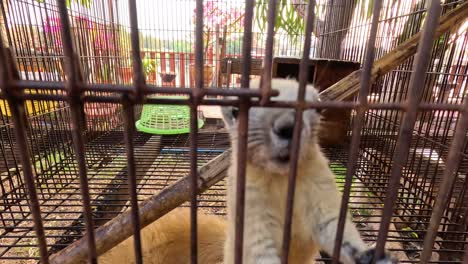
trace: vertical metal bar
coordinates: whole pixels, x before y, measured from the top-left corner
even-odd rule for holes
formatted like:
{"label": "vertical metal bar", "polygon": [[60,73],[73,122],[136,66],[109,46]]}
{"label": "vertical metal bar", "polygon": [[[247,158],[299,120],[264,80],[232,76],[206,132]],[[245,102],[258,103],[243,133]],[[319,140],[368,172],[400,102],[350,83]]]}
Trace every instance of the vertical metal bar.
{"label": "vertical metal bar", "polygon": [[131,33],[132,56],[133,62],[133,85],[134,83],[133,91],[134,97],[124,95],[122,105],[123,109],[125,133],[124,137],[126,148],[128,175],[128,185],[130,197],[131,207],[132,223],[134,235],[134,246],[136,263],[143,263],[142,255],[141,236],[141,230],[137,195],[136,172],[136,166],[134,152],[134,141],[133,143],[135,129],[134,125],[135,123],[134,102],[137,101],[142,100],[143,91],[145,84],[145,77],[143,72],[140,49],[136,0],[129,0],[129,10]]}
{"label": "vertical metal bar", "polygon": [[291,168],[288,180],[288,186],[286,210],[285,221],[283,236],[282,251],[281,260],[283,264],[287,264],[288,260],[291,234],[292,217],[294,205],[294,197],[296,181],[297,167],[298,166],[297,161],[299,157],[300,141],[301,132],[302,130],[303,120],[302,116],[304,108],[306,88],[308,79],[309,61],[311,42],[311,35],[313,28],[315,16],[315,0],[310,0],[308,6],[303,55],[299,67],[299,84],[297,100],[298,105],[295,110],[295,122],[292,143],[290,153]]}
{"label": "vertical metal bar", "polygon": [[420,259],[421,264],[429,262],[434,243],[444,211],[448,206],[450,196],[450,192],[456,179],[456,171],[460,161],[461,155],[460,155],[463,151],[466,134],[468,130],[468,100],[465,100],[465,105],[455,132],[454,138],[450,148],[444,173],[442,177],[442,181],[432,212],[431,218],[425,238],[423,249]]}
{"label": "vertical metal bar", "polygon": [[465,251],[464,259],[463,262],[464,264],[468,264],[468,248],[466,248]]}
{"label": "vertical metal bar", "polygon": [[97,259],[95,239],[94,228],[87,175],[87,168],[85,158],[84,138],[82,133],[83,129],[83,118],[81,96],[82,90],[80,85],[83,85],[81,72],[78,66],[79,64],[77,57],[74,52],[70,24],[68,18],[68,13],[65,1],[57,0],[57,5],[59,10],[61,25],[61,29],[65,58],[66,74],[68,81],[67,83],[68,97],[71,110],[71,116],[72,120],[71,127],[74,147],[79,170],[80,188],[83,199],[83,205],[85,218],[86,234],[88,245],[88,259],[89,263],[97,263]]}
{"label": "vertical metal bar", "polygon": [[[270,0],[268,8],[268,21],[267,36],[265,49],[264,66],[263,64],[264,69],[261,81],[261,88],[262,94],[261,101],[261,105],[265,105],[269,100],[269,93],[271,89],[272,67],[273,54],[274,38],[274,32],[275,22],[277,10],[277,0]],[[264,4],[263,2],[258,4]]]}
{"label": "vertical metal bar", "polygon": [[384,201],[384,207],[380,230],[379,230],[376,248],[376,256],[373,260],[380,259],[384,254],[384,250],[391,219],[392,218],[394,205],[397,198],[402,169],[407,160],[412,134],[417,117],[417,113],[422,94],[422,87],[424,87],[425,75],[428,65],[435,32],[441,9],[440,0],[432,0],[429,8],[422,35],[418,48],[417,54],[413,65],[414,71],[409,82],[410,90],[409,95],[406,101],[406,113],[400,130],[396,147],[393,157],[393,164],[387,189]]}
{"label": "vertical metal bar", "polygon": [[198,158],[197,154],[198,142],[198,120],[196,98],[193,98],[190,108],[190,170],[191,180],[190,193],[191,215],[191,219],[190,221],[191,227],[190,231],[191,235],[191,263],[194,264],[198,263],[198,250],[197,243],[198,239],[197,226],[197,189],[198,173],[197,162]]}
{"label": "vertical metal bar", "polygon": [[143,73],[143,69],[141,57],[140,46],[139,41],[138,22],[136,4],[136,0],[129,0],[129,13],[130,17],[131,37],[132,58],[133,66],[133,77],[135,89],[137,100],[141,100],[142,91],[146,82],[145,81],[145,77]]}
{"label": "vertical metal bar", "polygon": [[142,255],[140,226],[140,222],[138,202],[137,195],[136,172],[136,163],[134,153],[134,138],[135,126],[134,128],[135,120],[134,105],[128,97],[124,95],[123,108],[124,122],[125,130],[124,137],[126,148],[127,161],[128,177],[128,185],[130,197],[131,207],[132,222],[133,226],[134,238],[134,243],[135,257],[136,263],[140,264],[143,263]]}
{"label": "vertical metal bar", "polygon": [[371,72],[375,54],[375,44],[377,33],[379,17],[382,4],[382,0],[376,0],[373,4],[373,14],[370,34],[366,49],[366,56],[361,77],[361,85],[359,95],[359,106],[357,109],[357,114],[354,120],[349,158],[347,166],[346,178],[342,198],[339,218],[333,254],[333,258],[332,263],[336,264],[339,262],[341,245],[343,240],[343,233],[345,225],[352,181],[352,179],[356,171],[357,162],[360,142],[361,140],[361,130],[365,121],[365,114],[368,102],[367,97],[369,93],[371,85]]}
{"label": "vertical metal bar", "polygon": [[242,56],[242,60],[243,68],[242,66],[241,87],[244,88],[250,87],[249,86],[250,79],[249,81],[251,66],[251,56],[252,36],[253,12],[255,1],[251,0],[246,0],[245,5],[244,33],[243,40]]}
{"label": "vertical metal bar", "polygon": [[[250,98],[239,98],[238,136],[238,157],[237,155],[238,165],[236,179],[236,199],[235,234],[234,263],[241,264],[243,260],[243,245],[244,223],[245,192],[246,172],[247,143],[248,131],[248,116],[250,104]],[[254,0],[246,0],[245,5],[244,34],[243,38],[242,63],[241,88],[248,89],[250,80],[251,60],[252,32],[254,3]]]}
{"label": "vertical metal bar", "polygon": [[195,88],[201,89],[203,86],[203,29],[203,0],[197,0],[196,5],[196,22],[195,35],[196,33],[195,40]]}
{"label": "vertical metal bar", "polygon": [[197,107],[199,102],[202,97],[203,81],[203,66],[204,62],[203,53],[203,0],[196,0],[196,7],[195,50],[195,87],[191,96],[190,113],[190,174],[191,178],[190,193],[190,203],[191,207],[190,214],[190,224],[191,242],[190,246],[191,250],[191,264],[198,264],[198,253],[197,242],[198,238],[197,229],[197,186],[198,176],[197,163],[198,155],[197,157],[198,139],[198,122]]}
{"label": "vertical metal bar", "polygon": [[[32,215],[34,226],[33,225],[38,240],[41,263],[48,264],[48,254],[44,228],[41,216],[41,212],[34,180],[32,168],[31,159],[28,148],[26,132],[27,126],[25,122],[26,118],[24,100],[19,97],[19,91],[9,86],[13,75],[13,71],[17,71],[12,66],[14,62],[10,53],[4,47],[2,37],[0,34],[0,84],[8,102],[13,120],[14,130],[17,146],[20,151],[20,160],[23,171],[24,182],[25,182],[29,200],[28,202]],[[15,79],[19,79],[19,76],[15,76]]]}

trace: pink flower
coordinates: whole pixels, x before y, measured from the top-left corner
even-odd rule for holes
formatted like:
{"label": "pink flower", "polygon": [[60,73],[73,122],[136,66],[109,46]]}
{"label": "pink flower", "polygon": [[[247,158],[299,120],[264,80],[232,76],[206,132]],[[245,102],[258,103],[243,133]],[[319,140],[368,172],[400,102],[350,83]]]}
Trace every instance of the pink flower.
{"label": "pink flower", "polygon": [[[234,27],[239,26],[243,24],[243,9],[237,6],[227,6],[223,4],[219,4],[218,1],[209,0],[204,3],[203,13],[205,30],[210,31],[214,31],[215,26],[218,25],[222,28],[225,26],[230,27]],[[194,23],[196,23],[196,9],[194,9],[193,18]]]}
{"label": "pink flower", "polygon": [[44,32],[49,33],[55,33],[60,31],[60,24],[61,26],[60,18],[56,17],[52,17],[52,18],[49,17],[45,19]]}

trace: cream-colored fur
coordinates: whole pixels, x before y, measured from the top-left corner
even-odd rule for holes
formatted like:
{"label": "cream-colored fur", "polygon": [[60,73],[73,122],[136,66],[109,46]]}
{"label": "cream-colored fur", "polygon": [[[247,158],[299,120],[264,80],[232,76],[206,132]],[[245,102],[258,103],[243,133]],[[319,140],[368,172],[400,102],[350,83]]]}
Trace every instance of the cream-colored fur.
{"label": "cream-colored fur", "polygon": [[[292,126],[294,122],[294,110],[282,108],[254,108],[249,111],[248,147],[246,173],[246,188],[243,260],[243,264],[280,264],[283,230],[285,215],[288,180],[290,165],[288,158],[290,140],[278,136],[278,130]],[[335,239],[341,201],[341,196],[335,182],[335,177],[329,167],[328,162],[317,143],[315,132],[319,124],[320,115],[313,109],[308,109],[303,116],[303,126],[295,194],[291,244],[289,256],[289,264],[312,263],[320,248],[332,255]],[[230,132],[233,151],[232,162],[228,174],[227,200],[228,216],[228,232],[225,250],[225,264],[234,264],[235,215],[238,143],[237,136],[237,109],[226,106],[223,110],[223,118]],[[354,224],[348,219],[345,226],[343,245],[341,249],[341,262],[346,263],[360,263],[358,259],[365,259],[364,255],[370,255]],[[272,79],[272,88],[279,90],[280,94],[275,100],[295,101],[297,97],[298,82],[294,80]],[[313,86],[307,85],[306,101],[318,101],[318,95]],[[250,88],[259,88],[259,79],[251,81]]]}
{"label": "cream-colored fur", "polygon": [[[294,120],[294,112],[290,109],[266,108],[251,108],[249,115],[249,130],[247,160],[243,264],[279,264],[286,206],[286,197],[290,164],[287,160],[290,142],[276,136],[276,129],[290,125]],[[332,253],[335,240],[341,197],[335,182],[335,177],[328,166],[328,162],[317,143],[316,132],[320,117],[313,108],[304,112],[300,154],[298,164],[292,231],[292,237],[289,258],[289,264],[302,264],[313,263],[319,249]],[[230,132],[233,151],[232,162],[228,174],[227,198],[228,220],[199,213],[198,218],[198,237],[199,263],[204,264],[224,263],[231,264],[234,260],[235,209],[237,166],[237,122],[232,108],[223,108],[223,116]],[[154,264],[171,263],[190,263],[190,216],[188,207],[174,210],[141,230],[144,263]],[[371,263],[370,254],[353,223],[348,219],[345,228],[340,260],[346,264],[355,263]],[[107,264],[134,263],[133,236],[100,257],[99,263]],[[280,91],[279,100],[296,100],[298,83],[293,80],[273,79],[272,87]],[[306,96],[307,101],[318,101],[317,93],[313,86],[308,86]],[[379,264],[394,262],[387,255]],[[259,80],[252,80],[251,88],[258,88]]]}
{"label": "cream-colored fur", "polygon": [[[190,208],[177,208],[162,217],[141,230],[143,263],[150,264],[167,264],[171,263],[186,264],[190,263]],[[223,218],[198,212],[198,263],[209,264],[222,263],[223,257],[223,247],[225,239],[226,222]],[[104,264],[128,264],[135,263],[133,235],[98,258],[98,262]]]}

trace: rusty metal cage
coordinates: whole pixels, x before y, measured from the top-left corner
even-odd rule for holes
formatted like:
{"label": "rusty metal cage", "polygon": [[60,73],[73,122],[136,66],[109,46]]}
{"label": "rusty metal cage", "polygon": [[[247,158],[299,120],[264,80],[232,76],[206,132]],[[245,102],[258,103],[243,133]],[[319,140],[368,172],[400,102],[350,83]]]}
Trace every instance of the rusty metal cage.
{"label": "rusty metal cage", "polygon": [[[230,52],[221,44],[219,57],[206,50],[204,24],[213,22],[204,17],[204,0],[171,0],[195,8],[193,28],[186,32],[168,26],[169,21],[140,20],[139,11],[148,7],[148,1],[95,1],[1,0],[0,5],[0,90],[0,211],[0,263],[63,263],[64,259],[97,262],[96,257],[134,233],[136,261],[142,263],[140,229],[180,205],[191,207],[191,263],[197,263],[196,210],[205,210],[222,216],[226,212],[224,179],[230,153],[228,136],[218,119],[208,118],[202,130],[197,125],[199,106],[239,106],[239,150],[246,150],[248,113],[250,107],[274,107],[295,108],[297,118],[308,108],[326,109],[324,126],[338,135],[322,145],[343,195],[336,245],[341,245],[346,212],[349,208],[366,242],[376,244],[376,254],[382,254],[385,246],[393,251],[402,263],[468,263],[468,146],[466,134],[468,127],[467,73],[468,53],[468,2],[452,0],[290,0],[286,1],[216,0],[220,5],[240,7],[243,13],[242,26],[229,32],[239,37]],[[188,135],[157,136],[137,132],[134,125],[145,103],[190,105],[191,129]],[[141,37],[141,32],[178,31],[188,35],[194,45],[176,51],[149,51],[155,41]],[[278,92],[271,89],[269,79],[287,75],[298,77],[300,95],[295,103],[270,101]],[[296,12],[301,30],[289,34],[294,40],[280,41],[284,32],[273,27],[281,4]],[[296,167],[293,161],[290,172],[282,262],[287,262]],[[238,217],[242,220],[246,157],[239,151]],[[310,103],[303,101],[307,82],[313,82],[321,91],[322,102]],[[297,119],[290,156],[297,157],[301,122]],[[236,256],[241,256],[243,224],[241,220],[236,228]],[[161,76],[146,72],[145,58],[157,61]],[[216,77],[208,84],[204,65],[207,60],[214,65]],[[255,74],[263,79],[261,90],[249,90],[249,80]],[[265,28],[254,27],[259,10],[264,10]],[[162,94],[184,94],[188,99],[158,98]],[[321,261],[338,260],[339,246],[332,256],[321,255]],[[227,30],[219,29],[210,36],[218,41]],[[117,234],[102,228],[105,223],[122,231]],[[302,55],[300,59],[287,57],[291,52]],[[168,1],[156,1],[163,9]]]}

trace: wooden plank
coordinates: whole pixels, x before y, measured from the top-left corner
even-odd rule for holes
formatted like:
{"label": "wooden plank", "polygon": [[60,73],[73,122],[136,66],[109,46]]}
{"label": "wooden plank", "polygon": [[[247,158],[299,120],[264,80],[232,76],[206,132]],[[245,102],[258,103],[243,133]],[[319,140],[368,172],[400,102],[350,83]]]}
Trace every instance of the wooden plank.
{"label": "wooden plank", "polygon": [[[94,218],[94,226],[102,226],[116,216],[116,212],[120,212],[125,206],[125,201],[129,201],[130,197],[127,186],[128,180],[126,161],[127,157],[124,151],[121,155],[115,157],[111,163],[101,168],[99,173],[94,178],[104,178],[111,173],[116,172],[115,177],[104,188],[104,192],[98,196],[98,201],[92,206],[96,206]],[[138,185],[141,180],[147,177],[143,176],[146,175],[159,154],[160,148],[161,136],[153,136],[142,146],[135,146],[135,153],[145,153],[144,158],[145,162],[139,162],[136,168],[136,184]],[[57,252],[65,247],[62,245],[69,244],[76,240],[76,226],[81,226],[84,218],[82,213],[70,226],[60,240],[56,241],[55,245],[52,246],[49,253]],[[140,159],[136,156],[136,163]]]}
{"label": "wooden plank", "polygon": [[[169,55],[169,62],[170,72],[176,73],[175,72],[175,54],[174,52],[170,52]],[[175,78],[170,84],[170,86],[175,86]]]}
{"label": "wooden plank", "polygon": [[[231,74],[241,74],[242,68],[242,63],[241,58],[223,58],[221,62],[221,72],[226,74],[227,70],[227,61],[230,60],[232,61],[231,72]],[[252,62],[250,75],[259,75],[259,77],[262,73],[263,67],[262,68],[263,60],[261,59],[252,58]]]}
{"label": "wooden plank", "polygon": [[[156,52],[150,52],[150,58],[156,60],[157,59],[156,56]],[[156,85],[158,85],[158,81],[157,74],[155,78],[156,78]]]}
{"label": "wooden plank", "polygon": [[185,81],[185,77],[186,63],[185,54],[183,53],[179,53],[179,75],[180,87],[184,87],[186,86]]}
{"label": "wooden plank", "polygon": [[[419,32],[382,57],[374,63],[371,74],[371,81],[373,82],[378,78],[393,70],[416,53],[418,44],[421,37],[421,32]],[[351,98],[359,91],[360,83],[361,70],[357,70],[327,89],[321,92],[320,95],[323,100],[343,100]],[[434,37],[437,38],[448,31],[459,26],[468,16],[468,1],[466,1],[440,18]]]}
{"label": "wooden plank", "polygon": [[160,62],[161,68],[161,72],[166,72],[167,68],[166,63],[166,53],[164,52],[160,52],[159,55]]}
{"label": "wooden plank", "polygon": [[191,74],[190,69],[191,65],[195,63],[195,57],[194,53],[190,53],[189,56],[189,73],[190,87],[195,87],[195,79],[193,75]]}

